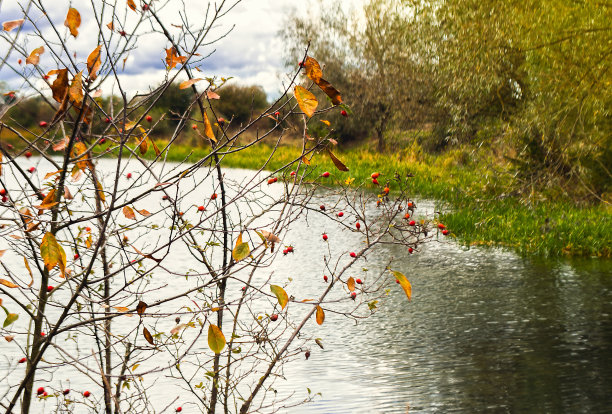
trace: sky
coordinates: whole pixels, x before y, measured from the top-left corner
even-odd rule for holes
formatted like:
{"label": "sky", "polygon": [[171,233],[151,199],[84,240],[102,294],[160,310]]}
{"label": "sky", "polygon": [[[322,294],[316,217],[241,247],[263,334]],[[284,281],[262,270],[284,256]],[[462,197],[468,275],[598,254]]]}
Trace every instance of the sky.
{"label": "sky", "polygon": [[[315,0],[294,1],[284,0],[242,0],[233,7],[213,27],[207,39],[215,39],[228,34],[213,44],[200,48],[202,56],[215,52],[200,64],[201,73],[196,72],[198,77],[234,77],[234,81],[244,84],[262,85],[269,97],[277,96],[282,89],[282,81],[287,79],[287,70],[283,65],[284,46],[278,34],[288,16],[295,13],[306,13],[308,7],[319,3]],[[162,35],[150,32],[151,24],[143,23],[138,29],[134,29],[141,15],[142,0],[134,0],[138,6],[137,12],[127,9],[125,0],[117,0],[118,8],[114,14],[115,30],[112,40],[115,44],[125,44],[125,39],[118,35],[118,26],[123,26],[128,35],[134,32],[143,33],[138,40],[136,49],[130,52],[124,67],[119,76],[128,94],[147,91],[150,87],[159,84],[167,74],[164,63],[165,49],[170,46]],[[87,56],[98,44],[96,18],[91,8],[91,0],[40,0],[54,24],[48,23],[38,8],[32,6],[29,12],[46,40],[57,41],[57,33],[67,38],[67,45],[71,52],[76,54],[79,69],[84,69]],[[153,0],[151,6],[165,22],[182,26],[181,15],[187,16],[193,26],[201,26],[205,19],[209,0],[185,0],[185,9],[179,0]],[[6,82],[10,90],[25,90],[26,86],[15,71],[26,74],[39,87],[48,89],[40,75],[33,72],[32,65],[18,64],[18,59],[26,60],[20,53],[13,51],[7,60],[14,70],[5,65],[0,69],[0,80]],[[23,18],[23,9],[29,2],[25,0],[0,0],[0,22]],[[77,38],[68,35],[68,30],[63,24],[69,7],[75,7],[81,14],[82,21]],[[28,53],[42,44],[40,38],[33,35],[34,27],[31,23],[26,23],[18,39]],[[59,66],[48,51],[41,55],[40,67],[45,73]],[[3,38],[0,43],[0,59],[3,59],[9,49],[8,43],[17,33],[16,29],[10,32],[2,32]],[[102,85],[103,94],[116,93],[111,82],[107,82]],[[107,8],[101,20],[106,23],[112,19],[112,12]],[[97,5],[97,16],[101,14],[101,0],[93,0]],[[180,29],[170,26],[171,33],[176,34]],[[225,1],[226,5],[234,5],[234,1]],[[110,36],[110,31],[105,28],[105,36]],[[219,5],[223,0],[215,0]],[[186,80],[185,75],[178,80]]]}

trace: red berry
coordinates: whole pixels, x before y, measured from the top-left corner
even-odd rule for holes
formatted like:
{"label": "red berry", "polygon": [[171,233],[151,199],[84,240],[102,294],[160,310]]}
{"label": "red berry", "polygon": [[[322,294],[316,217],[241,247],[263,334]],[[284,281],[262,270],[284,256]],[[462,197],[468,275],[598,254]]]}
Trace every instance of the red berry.
{"label": "red berry", "polygon": [[37,390],[37,394],[40,395],[42,395],[45,391],[44,387],[39,387]]}
{"label": "red berry", "polygon": [[326,171],[326,173],[325,171],[322,175],[322,177],[327,178],[330,176],[330,173]]}
{"label": "red berry", "polygon": [[372,183],[375,185],[379,185],[379,183],[377,179],[375,177],[373,180],[372,178]]}
{"label": "red berry", "polygon": [[273,322],[278,320],[278,315],[276,314],[272,314],[270,317],[271,321],[273,321]]}
{"label": "red berry", "polygon": [[22,65],[20,64],[22,64],[22,59],[18,59],[18,64]]}
{"label": "red berry", "polygon": [[296,172],[294,171],[293,170],[290,174],[292,177],[296,175]]}
{"label": "red berry", "polygon": [[326,206],[322,205],[320,206],[320,210],[325,211],[325,207]]}
{"label": "red berry", "polygon": [[48,395],[49,394],[45,391],[43,394],[43,397],[47,397]]}
{"label": "red berry", "polygon": [[275,182],[275,178],[269,178],[267,182],[268,184],[269,185]]}
{"label": "red berry", "polygon": [[176,410],[176,412],[182,412],[182,407],[177,407]]}
{"label": "red berry", "polygon": [[80,256],[78,255],[80,254],[75,254],[74,256],[74,260],[78,260]]}
{"label": "red berry", "polygon": [[39,126],[44,128],[45,127],[48,125],[46,121],[40,121],[39,124]]}
{"label": "red berry", "polygon": [[357,280],[356,278],[356,283],[361,285],[362,283],[363,285],[363,281],[362,280],[358,278]]}
{"label": "red berry", "polygon": [[247,288],[248,287],[244,286],[241,288],[241,291],[245,292]]}
{"label": "red berry", "polygon": [[148,115],[146,117],[146,121],[150,123],[150,121],[151,123],[153,119],[152,116]]}
{"label": "red berry", "polygon": [[218,118],[217,122],[219,125],[223,125],[226,121],[224,118],[220,117],[221,118]]}
{"label": "red berry", "polygon": [[7,148],[9,149],[13,149],[14,148],[12,144],[7,144]]}
{"label": "red berry", "polygon": [[17,362],[20,363],[25,363],[27,360],[28,359],[24,357],[22,358]]}
{"label": "red berry", "polygon": [[287,249],[287,250],[289,253],[293,253],[294,249],[292,246],[288,246]]}
{"label": "red berry", "polygon": [[339,217],[343,217],[344,213],[342,212],[340,212],[336,215]]}
{"label": "red berry", "polygon": [[288,254],[288,250],[286,249],[284,249],[283,252],[284,255],[287,255]]}
{"label": "red berry", "polygon": [[322,237],[325,242],[326,240],[327,242],[328,238],[327,234],[323,234]]}
{"label": "red berry", "polygon": [[51,77],[50,76],[45,74],[43,77],[46,81],[47,80]]}
{"label": "red berry", "polygon": [[371,178],[373,179],[377,179],[380,175],[380,173],[379,172],[375,172],[371,174]]}
{"label": "red berry", "polygon": [[414,250],[412,250],[414,249],[410,247],[408,250],[409,253],[412,254]]}
{"label": "red berry", "polygon": [[110,117],[106,117],[105,119],[105,123],[111,123],[112,121]]}
{"label": "red berry", "polygon": [[202,212],[203,211],[205,210],[205,207],[203,206],[198,206],[198,211]]}
{"label": "red berry", "polygon": [[359,222],[357,222],[356,225],[356,229],[359,230],[361,226]]}
{"label": "red berry", "polygon": [[404,217],[405,219],[409,219],[410,218],[410,214],[408,213],[406,213]]}
{"label": "red berry", "polygon": [[2,196],[1,201],[4,203],[8,201],[8,197],[6,196]]}
{"label": "red berry", "polygon": [[298,64],[299,67],[301,68],[305,66],[305,65],[304,61],[300,61]]}
{"label": "red berry", "polygon": [[31,173],[33,173],[37,170],[36,169],[35,167],[31,167],[27,170]]}
{"label": "red berry", "polygon": [[126,176],[127,179],[131,179],[132,177],[132,173],[127,173]]}
{"label": "red berry", "polygon": [[25,158],[30,158],[32,155],[33,154],[29,151],[27,151],[24,155],[27,157]]}
{"label": "red berry", "polygon": [[413,220],[412,219],[409,223],[410,226],[415,226],[416,224],[417,223]]}
{"label": "red berry", "polygon": [[356,253],[355,252],[351,252],[350,255],[350,257],[355,258],[356,257]]}
{"label": "red berry", "polygon": [[211,196],[211,199],[214,200],[217,198],[217,194],[215,193],[214,192]]}
{"label": "red berry", "polygon": [[145,3],[142,7],[143,11],[148,11],[149,9],[149,5]]}
{"label": "red berry", "polygon": [[342,110],[341,113],[342,116],[347,117],[348,117],[348,115],[346,111],[347,110]]}
{"label": "red berry", "polygon": [[438,226],[438,228],[442,230],[445,229],[445,225],[441,223],[439,223]]}
{"label": "red berry", "polygon": [[396,278],[396,283],[399,284],[400,284],[399,280],[397,279]]}
{"label": "red berry", "polygon": [[328,280],[328,276],[324,275],[323,278],[326,283]]}
{"label": "red berry", "polygon": [[390,190],[389,187],[385,187],[383,190],[384,193],[387,194],[388,194]]}
{"label": "red berry", "polygon": [[407,203],[408,208],[413,208],[414,204],[412,202],[408,202],[408,205]]}
{"label": "red berry", "polygon": [[307,350],[305,353],[305,357],[307,361],[308,360],[311,354],[311,352]]}
{"label": "red berry", "polygon": [[350,296],[351,296],[351,299],[355,300],[357,295],[357,294],[356,292],[352,292]]}
{"label": "red berry", "polygon": [[86,227],[85,229],[88,233],[89,231],[90,233],[91,229],[90,227]]}
{"label": "red berry", "polygon": [[195,130],[197,129],[197,125],[196,124],[192,124],[192,129]]}
{"label": "red berry", "polygon": [[442,234],[446,236],[447,235],[449,234],[449,231],[445,229],[442,231]]}
{"label": "red berry", "polygon": [[54,289],[54,287],[50,285],[48,286],[47,287],[47,292],[52,292]]}
{"label": "red berry", "polygon": [[7,192],[6,189],[2,188],[1,190],[0,188],[0,194],[1,196],[5,196]]}
{"label": "red berry", "polygon": [[87,398],[92,394],[88,391],[85,391],[83,394],[84,397]]}
{"label": "red berry", "polygon": [[124,37],[128,34],[126,32],[122,30],[122,31],[119,32],[120,35]]}
{"label": "red berry", "polygon": [[104,139],[103,137],[101,140],[100,138],[99,144],[101,145],[105,143],[106,141],[105,137]]}
{"label": "red berry", "polygon": [[280,113],[281,112],[277,111],[273,114],[277,117],[281,116],[280,115]]}
{"label": "red berry", "polygon": [[63,395],[66,395],[70,393],[70,389],[67,389],[63,390]]}
{"label": "red berry", "polygon": [[46,336],[45,332],[41,332],[40,335],[42,337]]}

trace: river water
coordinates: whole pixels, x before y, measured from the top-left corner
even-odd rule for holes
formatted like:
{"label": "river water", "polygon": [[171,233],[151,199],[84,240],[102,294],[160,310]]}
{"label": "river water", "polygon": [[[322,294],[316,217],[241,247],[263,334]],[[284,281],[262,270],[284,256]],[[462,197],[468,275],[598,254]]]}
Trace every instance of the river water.
{"label": "river water", "polygon": [[[283,367],[284,379],[277,379],[273,385],[280,397],[290,399],[276,406],[281,412],[304,413],[475,413],[609,413],[612,406],[612,263],[596,259],[568,260],[525,259],[505,250],[478,248],[467,249],[446,238],[427,245],[411,256],[393,247],[384,247],[360,265],[372,269],[382,266],[393,256],[396,269],[405,273],[413,285],[413,299],[409,303],[400,288],[391,289],[389,298],[373,316],[357,323],[329,312],[322,327],[313,323],[306,326],[306,332],[322,339],[325,349],[311,348],[310,359],[299,358]],[[292,278],[291,290],[307,297],[323,290],[321,232],[327,232],[331,243],[341,239],[341,249],[357,249],[362,241],[352,233],[336,232],[311,217],[300,221],[283,239],[294,246],[296,253],[278,259],[271,270],[274,274]],[[152,398],[161,407],[176,396],[178,391],[167,386],[161,377],[156,383],[160,387]],[[289,409],[279,408],[308,397],[308,390],[315,395],[313,402]],[[436,206],[431,202],[418,202],[421,213],[432,212]],[[188,256],[176,255],[176,268],[189,267]],[[72,388],[86,387],[87,380],[71,377]],[[182,412],[201,412],[185,398]],[[15,350],[4,344],[9,360],[16,358]],[[244,171],[235,170],[226,173],[234,177],[250,174]],[[99,168],[111,168],[109,160],[100,160]],[[8,254],[2,261],[22,260]],[[50,410],[53,404],[47,401],[44,406]],[[82,405],[76,412],[88,412]],[[11,362],[2,361],[0,370]],[[43,163],[37,166],[44,173]],[[266,189],[273,193],[274,185]]]}

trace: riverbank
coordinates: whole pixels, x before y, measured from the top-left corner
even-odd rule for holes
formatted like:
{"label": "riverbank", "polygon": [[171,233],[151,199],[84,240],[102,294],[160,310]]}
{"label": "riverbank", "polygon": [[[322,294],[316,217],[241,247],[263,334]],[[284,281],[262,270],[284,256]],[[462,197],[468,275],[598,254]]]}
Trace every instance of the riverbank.
{"label": "riverbank", "polygon": [[[415,197],[430,198],[438,201],[444,213],[442,219],[460,243],[466,246],[482,245],[507,247],[525,255],[556,256],[612,257],[612,209],[604,204],[579,206],[568,200],[561,200],[558,194],[534,194],[527,199],[509,195],[511,181],[509,171],[505,171],[499,160],[479,159],[461,149],[449,151],[437,156],[426,154],[417,148],[399,150],[392,153],[379,154],[364,147],[355,148],[345,152],[338,151],[336,155],[349,167],[349,172],[338,171],[326,153],[313,156],[310,168],[314,168],[314,176],[329,170],[331,182],[340,183],[351,177],[358,183],[372,187],[370,176],[372,172],[380,172],[379,183],[383,183],[396,172],[402,175],[411,174],[411,188]],[[279,147],[272,155],[272,146],[258,145],[238,153],[229,154],[222,160],[226,167],[257,169],[269,158],[268,170],[275,170],[298,158],[300,154],[299,148],[290,145]],[[175,146],[168,155],[168,160],[181,161],[187,158],[194,160],[206,155],[207,149],[184,146]],[[493,162],[497,171],[490,169]]]}

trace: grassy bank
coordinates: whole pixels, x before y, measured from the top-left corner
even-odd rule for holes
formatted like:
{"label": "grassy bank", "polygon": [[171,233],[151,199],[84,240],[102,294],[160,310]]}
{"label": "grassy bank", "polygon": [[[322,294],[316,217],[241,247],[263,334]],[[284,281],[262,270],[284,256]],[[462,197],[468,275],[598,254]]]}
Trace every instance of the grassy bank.
{"label": "grassy bank", "polygon": [[[503,172],[492,172],[489,166],[493,163],[500,169],[499,160],[481,159],[475,161],[473,156],[460,149],[437,156],[428,155],[417,149],[402,150],[386,154],[379,154],[362,147],[337,154],[349,168],[349,172],[339,172],[326,154],[315,155],[311,167],[316,169],[315,174],[325,171],[331,171],[331,179],[341,183],[348,177],[355,178],[356,183],[370,182],[370,174],[375,171],[382,173],[378,181],[382,184],[397,171],[401,174],[412,173],[411,188],[415,196],[438,200],[446,212],[443,216],[444,221],[458,241],[466,245],[506,246],[522,254],[532,254],[546,256],[591,256],[608,258],[612,256],[612,209],[604,204],[592,206],[577,206],[569,200],[552,199],[558,195],[536,194],[528,200],[508,196],[510,185],[510,175]],[[235,154],[227,155],[223,162],[226,167],[258,169],[271,155],[272,147],[261,145]],[[267,169],[274,170],[299,157],[299,149],[294,146],[282,146],[273,155]],[[191,154],[190,159],[197,159],[206,155],[206,150],[179,146],[172,149],[168,159],[183,160]]]}

